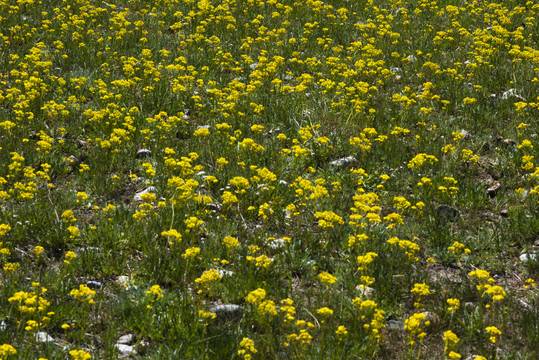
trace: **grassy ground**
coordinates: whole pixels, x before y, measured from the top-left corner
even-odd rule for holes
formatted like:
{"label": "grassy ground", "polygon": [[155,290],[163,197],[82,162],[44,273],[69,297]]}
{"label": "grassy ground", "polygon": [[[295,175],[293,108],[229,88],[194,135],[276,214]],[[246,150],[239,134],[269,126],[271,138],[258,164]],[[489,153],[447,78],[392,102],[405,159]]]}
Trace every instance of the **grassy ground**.
{"label": "grassy ground", "polygon": [[251,0],[115,1],[2,0],[0,7],[0,359],[109,359],[123,356],[116,343],[121,335],[132,334],[126,352],[139,359],[536,359],[539,354],[539,294],[534,282],[539,276],[539,178],[537,133],[539,112],[539,5],[531,1],[303,1]]}

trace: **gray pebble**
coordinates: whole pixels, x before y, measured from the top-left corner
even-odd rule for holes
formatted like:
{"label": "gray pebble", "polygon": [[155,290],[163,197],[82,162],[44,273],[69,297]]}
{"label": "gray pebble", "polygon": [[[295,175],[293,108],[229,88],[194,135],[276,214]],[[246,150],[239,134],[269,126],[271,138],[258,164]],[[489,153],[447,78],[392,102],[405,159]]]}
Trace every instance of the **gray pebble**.
{"label": "gray pebble", "polygon": [[460,212],[456,209],[447,205],[443,204],[439,206],[438,207],[436,211],[438,216],[450,221],[454,221],[460,216]]}
{"label": "gray pebble", "polygon": [[340,168],[340,167],[352,165],[357,163],[358,162],[356,158],[352,156],[350,156],[336,160],[333,161],[329,163],[332,166],[336,168]]}
{"label": "gray pebble", "polygon": [[119,358],[122,359],[129,357],[131,354],[135,355],[137,354],[133,346],[128,345],[124,344],[115,344],[115,346],[119,353]]}
{"label": "gray pebble", "polygon": [[398,320],[388,320],[386,323],[386,329],[390,331],[404,331],[404,327],[405,325],[404,321]]}
{"label": "gray pebble", "polygon": [[132,344],[135,340],[135,335],[133,334],[128,334],[121,336],[117,342],[117,344],[121,344],[128,345]]}
{"label": "gray pebble", "polygon": [[47,343],[54,342],[54,338],[49,335],[48,333],[42,331],[35,333],[35,341],[38,343]]}
{"label": "gray pebble", "polygon": [[524,262],[529,261],[529,260],[533,261],[538,259],[538,254],[532,253],[525,253],[521,255],[520,256],[520,260]]}
{"label": "gray pebble", "polygon": [[243,314],[243,306],[234,304],[224,304],[220,305],[217,305],[210,308],[209,311],[216,314],[218,318],[225,319],[231,319],[240,318]]}
{"label": "gray pebble", "polygon": [[139,149],[136,154],[136,158],[140,159],[150,157],[152,156],[152,152],[148,149]]}
{"label": "gray pebble", "polygon": [[101,282],[95,281],[87,281],[86,286],[92,289],[96,290],[102,288],[103,284]]}

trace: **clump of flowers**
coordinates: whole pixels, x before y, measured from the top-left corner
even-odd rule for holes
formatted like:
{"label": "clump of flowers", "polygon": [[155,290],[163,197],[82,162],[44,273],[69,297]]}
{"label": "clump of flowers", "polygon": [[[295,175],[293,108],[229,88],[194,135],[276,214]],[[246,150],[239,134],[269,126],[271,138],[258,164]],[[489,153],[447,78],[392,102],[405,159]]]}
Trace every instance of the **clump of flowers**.
{"label": "clump of flowers", "polygon": [[408,342],[407,342],[410,347],[410,352],[411,354],[416,343],[418,339],[419,341],[418,359],[421,351],[421,346],[424,338],[427,334],[424,329],[429,326],[430,322],[426,320],[426,314],[422,313],[415,313],[405,320],[404,328],[408,333]]}
{"label": "clump of flowers", "polygon": [[257,353],[257,348],[256,350],[254,341],[246,337],[244,337],[240,343],[240,345],[241,349],[237,351],[238,356],[240,356],[245,360],[251,360],[253,354]]}
{"label": "clump of flowers", "polygon": [[288,298],[280,301],[280,312],[284,313],[285,314],[284,319],[284,323],[288,323],[294,320],[294,315],[296,314],[296,310],[294,306],[293,305],[293,300]]}
{"label": "clump of flowers", "polygon": [[83,350],[71,350],[69,353],[72,358],[72,360],[86,360],[91,359],[92,356],[90,354]]}
{"label": "clump of flowers", "polygon": [[455,255],[458,257],[458,261],[459,267],[461,264],[461,259],[464,254],[469,254],[471,253],[470,249],[466,248],[465,245],[457,241],[455,241],[452,246],[448,247],[448,253]]}
{"label": "clump of flowers", "polygon": [[348,335],[348,331],[346,327],[342,325],[340,325],[335,332],[336,335],[339,343]]}
{"label": "clump of flowers", "polygon": [[163,297],[164,296],[163,291],[159,285],[153,285],[146,292],[145,290],[145,294],[149,296],[149,302],[150,302],[147,306],[147,308],[151,309],[153,304]]}
{"label": "clump of flowers", "polygon": [[71,290],[70,295],[72,296],[81,303],[90,305],[95,304],[94,298],[96,294],[96,291],[89,288],[88,286],[81,284],[78,289],[75,289]]}
{"label": "clump of flowers", "polygon": [[323,272],[319,274],[318,274],[317,278],[328,288],[337,282],[337,278],[327,272]]}
{"label": "clump of flowers", "polygon": [[[495,280],[491,278],[489,273],[484,270],[479,269],[469,273],[468,276],[478,282],[476,286],[477,290],[481,292],[482,297],[486,295],[489,296],[494,304],[501,301],[505,298],[506,294],[505,290],[501,286],[497,285],[493,285],[495,282]],[[484,307],[489,308],[491,304],[488,304]]]}
{"label": "clump of flowers", "polygon": [[353,300],[353,303],[360,312],[360,317],[363,323],[363,328],[369,331],[372,339],[373,343],[379,343],[384,340],[384,336],[381,332],[382,329],[386,327],[385,322],[385,312],[379,308],[376,302],[368,299],[364,300],[358,297]]}
{"label": "clump of flowers", "polygon": [[318,225],[322,228],[333,228],[335,223],[336,224],[344,224],[344,220],[338,215],[331,211],[326,211],[322,212],[316,212],[314,215],[317,220],[318,218]]}
{"label": "clump of flowers", "polygon": [[417,309],[423,307],[422,301],[424,297],[430,295],[430,291],[429,286],[423,283],[419,284],[417,282],[411,290],[412,293],[416,296],[416,300],[414,303],[414,307]]}
{"label": "clump of flowers", "polygon": [[67,265],[70,265],[72,261],[78,257],[78,255],[72,251],[68,251],[65,255],[64,263]]}
{"label": "clump of flowers", "polygon": [[253,304],[255,304],[261,302],[266,296],[266,292],[263,288],[259,288],[257,289],[252,291],[247,295],[245,299],[248,303]]}
{"label": "clump of flowers", "polygon": [[486,332],[490,335],[489,340],[494,344],[498,343],[499,339],[499,337],[502,333],[501,332],[497,327],[493,326],[486,327]]}
{"label": "clump of flowers", "polygon": [[182,236],[178,231],[174,229],[170,229],[162,232],[161,235],[168,238],[169,239],[169,243],[170,247],[179,245],[179,244],[182,240]]}
{"label": "clump of flowers", "polygon": [[378,256],[378,254],[374,252],[368,252],[363,255],[359,255],[356,260],[360,266],[356,269],[362,273],[362,274],[360,279],[363,285],[367,286],[372,284],[375,280],[373,277],[369,276],[369,266]]}
{"label": "clump of flowers", "polygon": [[448,331],[445,331],[443,336],[444,344],[444,354],[447,358],[452,360],[461,358],[461,355],[454,351],[455,349],[456,351],[456,346],[457,344],[460,340],[457,335],[450,330],[446,330]]}
{"label": "clump of flowers", "polygon": [[213,287],[215,283],[221,279],[222,277],[217,270],[211,269],[204,272],[199,278],[195,279],[195,283],[201,288],[198,290],[198,294],[201,295],[204,293],[210,294]]}
{"label": "clump of flowers", "polygon": [[294,325],[299,328],[299,333],[293,333],[286,335],[288,342],[283,343],[286,346],[295,346],[301,348],[311,344],[312,339],[313,339],[312,335],[307,330],[315,327],[313,323],[303,320],[297,320]]}
{"label": "clump of flowers", "polygon": [[8,359],[10,356],[18,354],[15,348],[12,345],[8,344],[2,344],[4,345],[0,345],[0,358],[3,359]]}
{"label": "clump of flowers", "polygon": [[14,303],[18,303],[18,308],[22,313],[33,314],[37,314],[46,310],[50,306],[50,302],[41,296],[48,290],[45,288],[40,286],[39,283],[33,283],[32,285],[35,290],[28,292],[22,291],[16,292],[13,296],[8,299],[9,302]]}
{"label": "clump of flowers", "polygon": [[408,168],[414,169],[418,169],[424,166],[425,165],[431,165],[437,162],[438,162],[438,160],[435,156],[422,153],[417,155],[407,164]]}

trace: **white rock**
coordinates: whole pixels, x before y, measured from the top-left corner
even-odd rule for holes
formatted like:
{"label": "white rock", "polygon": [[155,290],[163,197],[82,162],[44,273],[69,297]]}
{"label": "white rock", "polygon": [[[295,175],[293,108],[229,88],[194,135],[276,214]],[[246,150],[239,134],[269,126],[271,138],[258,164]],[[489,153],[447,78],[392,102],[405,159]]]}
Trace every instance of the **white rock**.
{"label": "white rock", "polygon": [[467,131],[463,129],[463,130],[458,131],[460,132],[461,135],[462,133],[462,138],[463,140],[467,140],[471,139],[471,134]]}
{"label": "white rock", "polygon": [[518,93],[520,92],[516,89],[513,88],[506,91],[502,94],[502,99],[505,100],[509,99],[511,97],[520,97]]}
{"label": "white rock", "polygon": [[277,249],[282,247],[286,244],[285,243],[284,239],[280,238],[274,240],[269,243],[270,248],[275,249]]}
{"label": "white rock", "polygon": [[35,335],[35,341],[38,343],[47,343],[54,342],[54,338],[45,332],[41,331],[42,332],[37,332]]}
{"label": "white rock", "polygon": [[130,282],[130,277],[128,276],[118,276],[117,279],[116,279],[119,284],[123,286],[128,286]]}
{"label": "white rock", "polygon": [[363,285],[358,285],[356,288],[358,291],[360,297],[367,297],[371,296],[374,292],[374,289],[370,287]]}
{"label": "white rock", "polygon": [[222,305],[217,305],[210,308],[209,310],[211,313],[215,313],[218,317],[223,318],[238,318],[242,316],[243,314],[243,307],[242,305],[230,304],[220,304]]}
{"label": "white rock", "polygon": [[133,334],[128,334],[121,336],[117,342],[117,344],[121,344],[128,345],[132,344],[135,340],[135,335]]}
{"label": "white rock", "polygon": [[119,358],[126,358],[130,356],[131,354],[135,355],[137,354],[133,346],[118,343],[114,345],[119,352]]}
{"label": "white rock", "polygon": [[357,159],[356,158],[352,156],[348,156],[348,157],[343,158],[330,162],[330,165],[334,167],[339,167],[351,165],[357,163]]}
{"label": "white rock", "polygon": [[136,154],[136,158],[140,158],[138,159],[150,157],[152,156],[152,154],[151,150],[147,149],[139,149]]}
{"label": "white rock", "polygon": [[218,272],[221,277],[226,276],[233,276],[234,274],[234,272],[229,270],[220,269]]}
{"label": "white rock", "polygon": [[421,313],[426,316],[425,320],[430,322],[432,324],[436,324],[440,323],[441,319],[440,316],[439,316],[435,313],[427,311]]}
{"label": "white rock", "polygon": [[533,260],[537,260],[538,256],[538,254],[532,253],[534,254],[529,254],[525,253],[520,256],[520,260],[524,262],[526,261]]}

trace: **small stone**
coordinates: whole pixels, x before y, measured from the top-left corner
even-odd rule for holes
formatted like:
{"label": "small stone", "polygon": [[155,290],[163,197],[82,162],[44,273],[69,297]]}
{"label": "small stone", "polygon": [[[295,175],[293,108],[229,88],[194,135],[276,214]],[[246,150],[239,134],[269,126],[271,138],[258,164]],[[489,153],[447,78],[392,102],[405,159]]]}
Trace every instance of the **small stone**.
{"label": "small stone", "polygon": [[116,344],[115,345],[115,346],[119,353],[119,358],[121,358],[121,359],[129,357],[131,354],[135,355],[137,354],[133,346],[128,345],[124,344],[118,344],[120,343]]}
{"label": "small stone", "polygon": [[468,131],[464,130],[461,130],[460,133],[462,136],[462,140],[470,140],[472,136],[471,135]]}
{"label": "small stone", "polygon": [[278,126],[277,128],[270,130],[266,133],[265,132],[265,136],[271,136],[275,135],[275,134],[280,132],[281,130]]}
{"label": "small stone", "polygon": [[508,218],[509,216],[508,210],[506,209],[505,209],[500,212],[500,216],[505,217],[503,218]]}
{"label": "small stone", "polygon": [[118,276],[116,280],[117,282],[118,283],[123,286],[128,286],[130,282],[130,280],[129,276]]}
{"label": "small stone", "polygon": [[152,156],[152,152],[148,149],[139,149],[136,154],[136,158],[140,159],[150,157]]}
{"label": "small stone", "polygon": [[210,210],[215,211],[219,211],[222,207],[222,205],[218,203],[207,203],[209,204],[204,204],[205,207]]}
{"label": "small stone", "polygon": [[153,186],[151,186],[146,189],[140,192],[135,194],[134,199],[136,201],[142,201],[141,198],[142,195],[148,193],[157,193],[157,189]]}
{"label": "small stone", "polygon": [[506,100],[512,97],[513,97],[519,100],[526,102],[526,101],[523,97],[519,95],[519,90],[513,88],[506,91],[501,95],[502,100]]}
{"label": "small stone", "polygon": [[487,190],[488,195],[492,198],[496,196],[497,192],[502,188],[501,184],[499,182],[495,182],[494,184],[490,186]]}
{"label": "small stone", "polygon": [[130,344],[134,343],[136,338],[134,334],[127,334],[122,336],[118,339],[117,344],[131,345]]}
{"label": "small stone", "polygon": [[524,262],[529,261],[533,261],[538,259],[538,254],[532,253],[533,254],[527,253],[523,253],[525,254],[520,255],[520,260]]}
{"label": "small stone", "polygon": [[35,333],[35,341],[38,343],[47,343],[54,342],[54,338],[49,335],[48,333],[42,331]]}
{"label": "small stone", "polygon": [[275,249],[277,249],[283,247],[285,244],[285,240],[281,238],[273,240],[269,244],[270,248]]}
{"label": "small stone", "polygon": [[358,285],[357,287],[356,285],[356,290],[358,290],[358,292],[359,296],[363,298],[367,298],[374,294],[374,289],[370,287],[363,285]]}
{"label": "small stone", "polygon": [[7,329],[7,325],[5,321],[3,319],[0,323],[0,331],[5,331]]}
{"label": "small stone", "polygon": [[441,319],[440,316],[435,313],[427,311],[422,313],[423,314],[426,316],[425,320],[430,322],[431,324],[432,325],[440,323]]}
{"label": "small stone", "polygon": [[243,306],[235,304],[224,304],[220,305],[217,305],[210,308],[209,311],[216,314],[218,318],[225,319],[235,319],[240,318],[243,314]]}
{"label": "small stone", "polygon": [[221,269],[218,271],[220,276],[222,277],[227,276],[233,276],[235,273],[233,271],[222,269]]}
{"label": "small stone", "polygon": [[404,321],[398,320],[388,320],[386,323],[386,329],[390,331],[404,331],[404,327],[405,325]]}
{"label": "small stone", "polygon": [[94,252],[99,252],[100,250],[100,248],[96,247],[81,247],[76,249],[77,251],[75,252],[87,252],[85,253]]}
{"label": "small stone", "polygon": [[103,285],[101,282],[95,281],[87,281],[86,286],[90,288],[91,289],[98,290],[96,289],[101,289]]}
{"label": "small stone", "polygon": [[355,164],[358,162],[356,158],[352,156],[350,156],[336,160],[333,161],[329,163],[332,166],[336,168],[338,168]]}
{"label": "small stone", "polygon": [[500,143],[506,146],[513,146],[517,145],[517,142],[515,140],[509,139],[505,139],[501,137],[498,137],[497,140]]}
{"label": "small stone", "polygon": [[460,215],[460,212],[456,209],[447,205],[443,204],[439,206],[438,207],[436,211],[437,211],[438,216],[445,218],[446,220],[453,221],[457,219]]}

